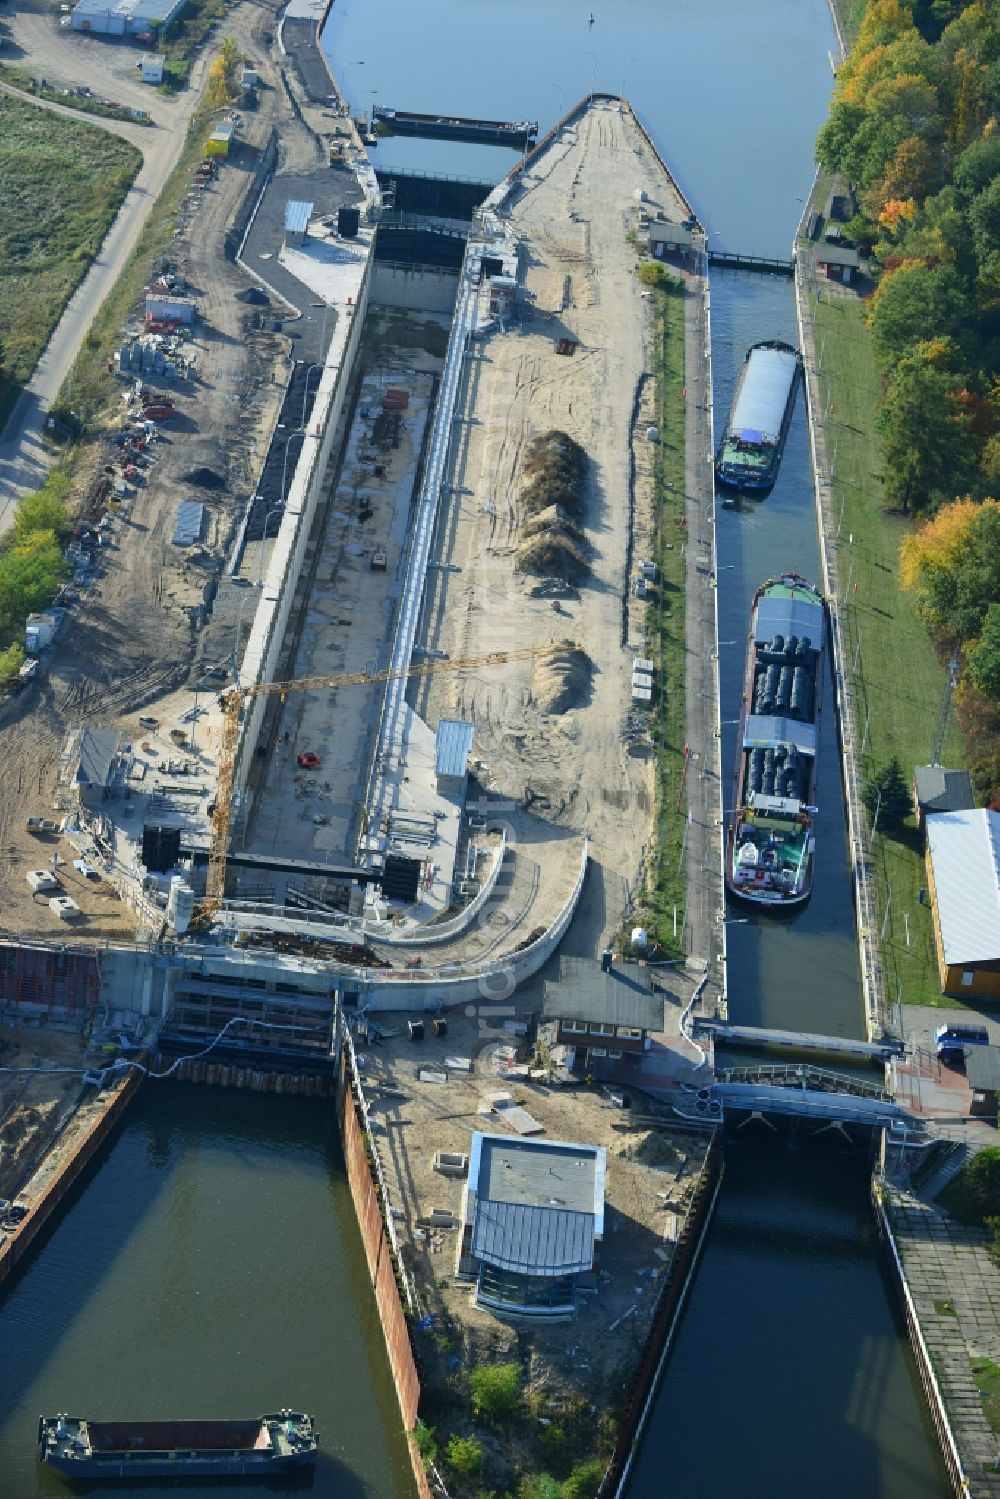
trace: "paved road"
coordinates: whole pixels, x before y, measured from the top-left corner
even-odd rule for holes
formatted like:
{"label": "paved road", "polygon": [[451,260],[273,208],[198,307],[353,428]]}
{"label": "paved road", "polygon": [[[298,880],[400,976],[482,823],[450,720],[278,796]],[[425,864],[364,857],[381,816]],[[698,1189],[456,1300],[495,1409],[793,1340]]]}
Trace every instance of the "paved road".
{"label": "paved road", "polygon": [[192,71],[191,84],[165,122],[149,128],[93,116],[58,104],[36,101],[38,106],[91,125],[97,124],[134,143],[144,154],[144,162],[86,277],[71,298],[27,386],[7,423],[0,446],[0,536],[12,526],[17,499],[42,483],[53,459],[42,440],[46,413],[66,379],[90,325],[91,319],[117,280],[180,153],[189,120],[197,104],[208,59],[203,50]]}

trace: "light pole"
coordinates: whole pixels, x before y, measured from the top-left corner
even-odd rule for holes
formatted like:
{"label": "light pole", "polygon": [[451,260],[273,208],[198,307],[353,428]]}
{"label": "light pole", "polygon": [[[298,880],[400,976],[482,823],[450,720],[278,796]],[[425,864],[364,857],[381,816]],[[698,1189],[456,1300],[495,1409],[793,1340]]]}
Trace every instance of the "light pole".
{"label": "light pole", "polygon": [[596,90],[596,81],[597,69],[599,60],[596,54],[586,49],[585,55],[591,58],[593,63],[591,90],[592,95]]}
{"label": "light pole", "polygon": [[547,85],[557,92],[558,102],[558,120],[563,119],[563,91],[561,85],[551,82]]}
{"label": "light pole", "polygon": [[303,438],[307,435],[303,427],[295,431],[293,431],[287,435],[285,443],[283,462],[281,492],[281,507],[284,507],[286,499],[286,482],[288,455],[292,438],[297,436]]}
{"label": "light pole", "polygon": [[632,56],[631,58],[627,59],[623,66],[621,90],[621,96],[624,100],[626,96],[626,83],[628,71],[631,64],[640,60]]}
{"label": "light pole", "polygon": [[267,526],[272,515],[281,515],[285,512],[283,506],[274,506],[267,511],[264,518],[258,563],[258,571],[255,586],[260,587],[262,583],[264,548],[267,539]]}
{"label": "light pole", "polygon": [[303,397],[302,413],[300,425],[300,429],[304,435],[305,430],[306,416],[306,408],[308,399],[309,383],[310,377],[314,370],[324,368],[324,362],[311,363],[306,372]]}

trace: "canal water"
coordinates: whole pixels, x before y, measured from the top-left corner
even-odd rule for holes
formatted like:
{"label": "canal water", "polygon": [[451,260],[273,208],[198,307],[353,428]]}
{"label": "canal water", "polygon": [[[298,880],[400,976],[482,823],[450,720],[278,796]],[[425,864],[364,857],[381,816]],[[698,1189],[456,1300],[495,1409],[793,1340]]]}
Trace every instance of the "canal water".
{"label": "canal water", "polygon": [[[891,1286],[885,1278],[868,1201],[870,1161],[835,1138],[810,1146],[784,1136],[759,1140],[749,1128],[727,1142],[725,1176],[707,1246],[638,1457],[630,1496],[739,1494],[744,1499],[857,1494],[869,1499],[940,1499],[949,1492]],[[542,132],[591,87],[627,93],[718,248],[786,258],[813,176],[812,144],[826,112],[832,81],[829,56],[835,42],[826,0],[698,0],[511,0],[499,9],[480,0],[334,0],[323,44],[355,112],[379,105],[439,114],[538,120]],[[803,912],[785,923],[734,920],[728,928],[730,1016],[745,1023],[861,1036],[863,1019],[831,685],[827,679],[818,786],[818,860],[812,900]],[[751,597],[761,580],[789,568],[819,581],[819,558],[804,409],[799,398],[777,486],[765,501],[718,513],[720,658],[724,788],[729,790]],[[725,272],[711,278],[716,430],[724,421],[747,346],[766,337],[798,341],[789,280]],[[516,158],[499,149],[388,137],[375,150],[378,165],[496,181]]]}
{"label": "canal water", "polygon": [[[41,1412],[113,1417],[252,1416],[286,1406],[306,1410],[315,1416],[322,1447],[315,1474],[235,1484],[241,1493],[308,1493],[322,1499],[409,1499],[413,1492],[409,1464],[329,1102],[150,1081],[47,1240],[0,1301],[0,1497],[24,1499],[68,1493],[58,1473],[35,1460],[36,1426]],[[114,1482],[86,1487],[93,1499],[149,1494],[151,1485]],[[184,1484],[188,1499],[210,1499],[219,1484]]]}

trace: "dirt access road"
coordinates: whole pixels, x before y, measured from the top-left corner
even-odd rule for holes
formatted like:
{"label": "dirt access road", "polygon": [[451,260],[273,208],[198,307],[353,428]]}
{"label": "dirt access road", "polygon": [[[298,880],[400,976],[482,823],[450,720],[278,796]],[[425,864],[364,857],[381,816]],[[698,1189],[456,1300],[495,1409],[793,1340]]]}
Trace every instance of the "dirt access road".
{"label": "dirt access road", "polygon": [[[56,806],[59,759],[68,731],[82,725],[119,729],[125,738],[139,737],[138,713],[187,681],[198,643],[191,614],[227,552],[280,403],[288,375],[289,340],[282,335],[247,329],[249,310],[234,294],[249,285],[247,276],[225,256],[224,241],[273,125],[281,124],[282,148],[279,170],[300,170],[320,159],[320,144],[292,115],[270,52],[276,10],[264,5],[242,5],[228,17],[227,29],[259,70],[263,82],[258,110],[244,114],[240,142],[213,184],[191,193],[180,211],[182,226],[169,252],[200,305],[195,334],[199,372],[197,382],[174,381],[169,391],[179,410],[153,448],[153,462],[108,547],[102,547],[100,576],[73,611],[46,663],[47,678],[3,707],[4,775],[0,782],[0,926],[12,932],[52,939],[66,931],[42,902],[33,903],[24,877],[26,870],[45,866],[51,855],[24,827],[29,813],[51,815]],[[134,934],[135,919],[104,887],[72,889],[86,916],[74,930],[82,939]],[[199,499],[207,506],[207,527],[200,560],[170,544],[176,509],[181,499]],[[220,481],[215,489],[196,488],[185,476],[204,467]],[[108,448],[91,457],[94,472],[109,459]],[[70,849],[59,849],[64,867]]]}
{"label": "dirt access road", "polygon": [[108,130],[129,140],[143,152],[143,164],[89,271],[66,308],[27,386],[7,423],[0,446],[0,536],[11,526],[18,498],[40,485],[53,461],[42,439],[46,413],[64,382],[84,340],[92,316],[116,282],[179,156],[190,120],[198,104],[211,53],[203,48],[192,68],[189,88],[169,97],[137,82],[135,63],[139,54],[135,44],[87,37],[58,25],[58,11],[36,3],[11,15],[7,22],[11,46],[4,54],[56,87],[78,86],[83,79],[93,91],[125,106],[145,109],[155,123],[150,128],[82,113],[59,105],[33,100],[36,105]]}

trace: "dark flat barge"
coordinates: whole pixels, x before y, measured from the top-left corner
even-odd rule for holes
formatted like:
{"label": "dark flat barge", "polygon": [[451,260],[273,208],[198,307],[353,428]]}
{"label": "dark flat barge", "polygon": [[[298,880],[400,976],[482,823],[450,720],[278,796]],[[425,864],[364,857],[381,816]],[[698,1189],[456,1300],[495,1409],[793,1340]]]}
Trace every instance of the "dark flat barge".
{"label": "dark flat barge", "polygon": [[373,110],[373,126],[381,128],[381,133],[405,136],[417,136],[474,143],[503,145],[520,150],[526,149],[537,139],[538,123],[530,121],[510,122],[460,117],[451,117],[392,109],[376,105]]}
{"label": "dark flat barge", "polygon": [[793,909],[807,902],[813,881],[818,743],[824,646],[827,627],[826,603],[814,584],[791,572],[759,586],[753,599],[734,778],[734,808],[726,843],[725,880],[728,893],[742,903],[773,910]]}
{"label": "dark flat barge", "polygon": [[285,1410],[253,1419],[233,1420],[94,1421],[62,1415],[40,1418],[38,1432],[39,1458],[70,1477],[84,1482],[96,1479],[141,1479],[262,1476],[304,1468],[315,1462],[318,1440],[311,1415]]}

